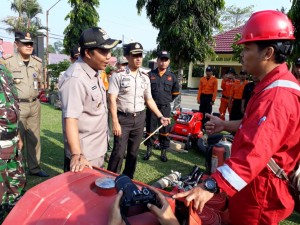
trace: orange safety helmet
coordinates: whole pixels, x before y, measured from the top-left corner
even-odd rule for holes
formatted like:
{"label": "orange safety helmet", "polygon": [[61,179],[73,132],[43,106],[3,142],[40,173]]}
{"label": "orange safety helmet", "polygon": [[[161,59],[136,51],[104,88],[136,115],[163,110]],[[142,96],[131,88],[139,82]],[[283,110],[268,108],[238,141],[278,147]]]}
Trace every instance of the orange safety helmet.
{"label": "orange safety helmet", "polygon": [[241,38],[236,44],[242,44],[248,42],[258,41],[279,40],[295,40],[294,33],[294,28],[291,22],[288,17],[284,14],[278,11],[272,10],[263,10],[265,11],[260,11],[252,14],[250,18],[244,26],[242,31]]}

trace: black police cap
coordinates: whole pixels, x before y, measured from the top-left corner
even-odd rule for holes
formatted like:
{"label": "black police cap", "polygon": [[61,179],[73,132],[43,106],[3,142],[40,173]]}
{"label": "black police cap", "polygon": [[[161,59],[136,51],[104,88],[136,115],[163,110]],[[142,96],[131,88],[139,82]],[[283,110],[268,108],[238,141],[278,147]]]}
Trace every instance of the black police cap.
{"label": "black police cap", "polygon": [[74,58],[80,54],[80,47],[78,46],[76,46],[72,48],[70,54],[71,58]]}
{"label": "black police cap", "polygon": [[160,51],[158,54],[158,58],[161,59],[161,58],[165,58],[169,59],[170,57],[170,56],[169,52],[165,51]]}
{"label": "black police cap", "polygon": [[93,48],[111,49],[115,47],[116,45],[121,43],[122,42],[121,40],[111,39],[108,35],[102,28],[98,27],[93,27],[83,31],[79,39],[79,43],[80,47],[88,49]]}
{"label": "black police cap", "polygon": [[23,43],[33,43],[33,41],[31,37],[31,34],[27,32],[16,31],[15,34],[15,41],[19,41]]}
{"label": "black police cap", "polygon": [[134,54],[138,54],[143,53],[143,47],[140,43],[136,42],[132,42],[134,43],[130,43],[124,46],[124,55]]}

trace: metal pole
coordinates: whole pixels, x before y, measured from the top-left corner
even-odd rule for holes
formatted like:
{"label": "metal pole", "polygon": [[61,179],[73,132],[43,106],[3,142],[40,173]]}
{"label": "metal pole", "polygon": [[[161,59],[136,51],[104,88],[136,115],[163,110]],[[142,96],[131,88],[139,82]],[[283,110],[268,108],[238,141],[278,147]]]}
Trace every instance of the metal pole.
{"label": "metal pole", "polygon": [[[49,42],[49,32],[48,21],[49,11],[57,4],[62,0],[58,0],[55,4],[50,7],[46,12],[46,28],[47,26],[46,35],[46,66],[49,65],[49,46],[48,48]],[[44,76],[45,74],[44,81],[45,89],[48,88],[47,75],[47,67],[45,67],[45,72]]]}
{"label": "metal pole", "polygon": [[48,88],[47,81],[47,67],[49,64],[49,46],[48,48],[49,42],[49,34],[48,21],[49,11],[50,9],[46,11],[46,28],[47,26],[46,35],[46,64],[45,68],[44,81],[44,88],[46,89]]}

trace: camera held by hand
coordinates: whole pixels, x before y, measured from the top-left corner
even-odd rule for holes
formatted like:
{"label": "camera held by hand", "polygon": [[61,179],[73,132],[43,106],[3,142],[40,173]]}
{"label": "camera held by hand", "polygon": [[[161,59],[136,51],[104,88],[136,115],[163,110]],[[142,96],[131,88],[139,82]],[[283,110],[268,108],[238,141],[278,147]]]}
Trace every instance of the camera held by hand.
{"label": "camera held by hand", "polygon": [[123,191],[123,195],[121,199],[120,204],[121,213],[122,213],[126,216],[130,216],[140,214],[146,211],[148,211],[147,204],[150,203],[159,206],[158,202],[157,201],[156,194],[148,188],[144,187],[140,190],[132,181],[128,176],[124,175],[119,175],[115,180],[115,186],[118,193],[121,189]]}

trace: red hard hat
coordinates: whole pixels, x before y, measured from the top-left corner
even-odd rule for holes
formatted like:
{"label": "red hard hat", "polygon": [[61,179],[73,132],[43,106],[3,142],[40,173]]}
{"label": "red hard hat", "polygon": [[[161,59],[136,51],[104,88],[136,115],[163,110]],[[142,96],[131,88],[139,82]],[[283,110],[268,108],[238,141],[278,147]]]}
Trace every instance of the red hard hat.
{"label": "red hard hat", "polygon": [[242,33],[241,38],[236,44],[242,44],[248,42],[258,41],[279,40],[295,40],[294,33],[294,28],[291,22],[288,17],[284,14],[278,11],[272,10],[266,10],[264,11],[260,11],[252,14],[252,15],[245,25],[244,25]]}

